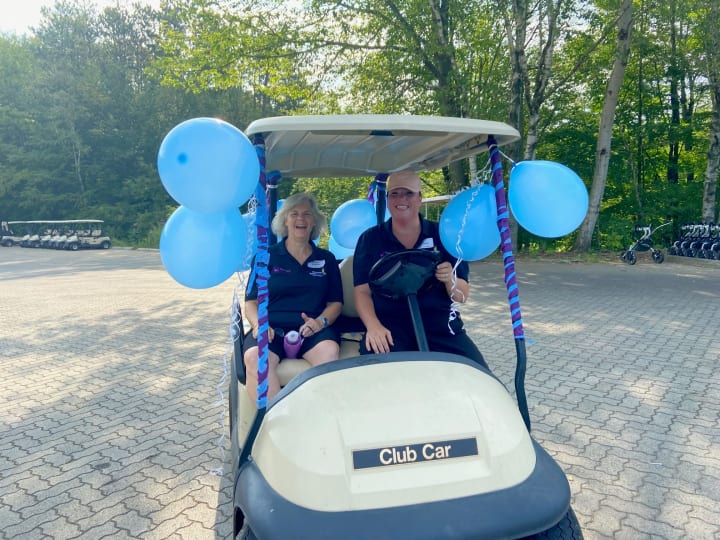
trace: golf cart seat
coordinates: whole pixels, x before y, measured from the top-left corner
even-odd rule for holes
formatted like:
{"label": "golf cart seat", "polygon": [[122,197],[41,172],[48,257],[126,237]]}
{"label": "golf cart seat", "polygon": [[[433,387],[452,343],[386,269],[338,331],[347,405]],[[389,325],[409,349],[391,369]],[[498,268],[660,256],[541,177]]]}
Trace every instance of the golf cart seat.
{"label": "golf cart seat", "polygon": [[[353,256],[349,256],[341,261],[339,266],[342,280],[344,301],[340,317],[335,321],[335,326],[341,334],[341,340],[339,358],[347,358],[359,355],[359,345],[364,328],[356,310],[354,300],[353,269]],[[302,358],[286,358],[281,360],[277,372],[281,386],[285,386],[295,376],[309,368],[310,364]]]}

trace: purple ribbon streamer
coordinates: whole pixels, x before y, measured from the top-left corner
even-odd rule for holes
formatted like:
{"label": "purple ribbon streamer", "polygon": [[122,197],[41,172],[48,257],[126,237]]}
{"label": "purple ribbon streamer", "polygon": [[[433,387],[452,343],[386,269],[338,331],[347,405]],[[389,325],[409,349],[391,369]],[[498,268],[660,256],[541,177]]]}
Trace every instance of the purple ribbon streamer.
{"label": "purple ribbon streamer", "polygon": [[258,298],[258,372],[257,405],[258,409],[264,409],[267,405],[268,383],[269,320],[268,315],[268,304],[269,254],[268,250],[269,240],[269,203],[266,194],[267,179],[266,172],[266,159],[264,141],[261,135],[256,135],[253,141],[260,165],[260,179],[255,193],[258,200],[255,223],[258,242],[255,263],[255,267],[252,271],[257,282]]}
{"label": "purple ribbon streamer", "polygon": [[488,142],[492,174],[492,184],[494,188],[498,215],[497,224],[501,239],[501,249],[503,257],[507,295],[515,340],[525,339],[515,269],[515,263],[512,248],[512,243],[509,222],[509,213],[506,198],[503,177],[503,169],[500,152],[494,139],[490,138]]}

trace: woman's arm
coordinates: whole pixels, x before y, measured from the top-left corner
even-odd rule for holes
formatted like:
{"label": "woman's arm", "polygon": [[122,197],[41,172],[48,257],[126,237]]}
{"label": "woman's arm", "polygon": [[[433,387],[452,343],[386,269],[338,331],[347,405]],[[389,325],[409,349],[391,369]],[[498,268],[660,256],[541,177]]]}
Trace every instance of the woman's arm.
{"label": "woman's arm", "polygon": [[251,327],[253,337],[257,338],[259,324],[258,321],[258,305],[257,300],[245,300],[245,316],[247,320]]}
{"label": "woman's arm", "polygon": [[466,280],[459,277],[453,278],[453,265],[449,262],[442,262],[436,267],[435,274],[436,279],[444,284],[448,295],[453,302],[464,303],[467,301],[469,293],[469,284]]}
{"label": "woman's arm", "polygon": [[391,332],[382,323],[377,316],[374,307],[371,291],[368,284],[365,283],[360,285],[355,286],[354,291],[355,306],[358,313],[366,328],[366,335],[365,340],[366,348],[376,353],[390,352],[390,346],[394,345]]}
{"label": "woman's arm", "polygon": [[[253,338],[257,339],[259,327],[258,316],[258,304],[257,300],[245,300],[245,317],[250,325]],[[272,327],[268,327],[268,340],[271,341],[274,339],[274,330]]]}

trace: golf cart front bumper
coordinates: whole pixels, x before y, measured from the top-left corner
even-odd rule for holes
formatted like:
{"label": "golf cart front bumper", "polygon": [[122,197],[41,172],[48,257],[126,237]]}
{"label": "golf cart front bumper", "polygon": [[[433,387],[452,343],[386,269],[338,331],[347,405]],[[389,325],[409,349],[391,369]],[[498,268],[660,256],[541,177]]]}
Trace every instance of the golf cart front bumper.
{"label": "golf cart front bumper", "polygon": [[234,496],[235,504],[242,509],[247,522],[260,540],[298,538],[329,539],[389,539],[436,540],[441,538],[464,539],[485,539],[518,538],[546,530],[561,520],[568,510],[570,501],[570,489],[563,471],[537,443],[533,441],[536,457],[536,465],[530,476],[520,484],[503,490],[459,498],[403,506],[347,511],[327,512],[304,508],[283,498],[267,483],[254,461],[247,462],[240,472]]}

